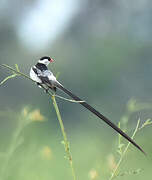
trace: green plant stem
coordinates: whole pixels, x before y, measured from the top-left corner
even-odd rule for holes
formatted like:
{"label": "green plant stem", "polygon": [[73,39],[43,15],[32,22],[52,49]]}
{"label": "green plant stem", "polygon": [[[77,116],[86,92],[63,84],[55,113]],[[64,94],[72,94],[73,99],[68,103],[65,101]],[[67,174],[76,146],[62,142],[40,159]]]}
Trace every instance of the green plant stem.
{"label": "green plant stem", "polygon": [[30,77],[23,73],[18,70],[19,69],[16,70],[13,68],[5,64],[1,64],[0,66],[4,67],[16,73],[17,74],[22,76],[34,82],[36,82],[30,78]]}
{"label": "green plant stem", "polygon": [[[9,76],[3,80],[0,84],[1,85],[9,79],[10,79],[18,75],[19,75],[32,81],[36,83],[34,80],[33,80],[27,75],[19,71],[19,69],[17,65],[16,66],[16,70],[13,68],[5,64],[0,64],[0,66],[4,67],[14,72],[16,74],[14,74],[10,76]],[[65,98],[61,96],[55,94],[53,95],[59,98],[70,102],[76,103],[85,102],[83,101],[77,101],[70,99]],[[51,97],[53,94],[49,91],[48,92],[48,93]],[[44,86],[43,89],[47,90]]]}
{"label": "green plant stem", "polygon": [[17,76],[17,74],[13,74],[7,77],[2,81],[0,82],[0,86],[5,82],[8,80]]}
{"label": "green plant stem", "polygon": [[[60,114],[58,106],[56,102],[55,97],[56,95],[59,98],[63,99],[70,102],[78,102],[80,101],[76,101],[68,99],[67,99],[63,97],[53,94],[49,91],[48,90],[48,95],[51,96],[52,100],[53,100],[53,104],[56,111],[57,116],[58,118],[62,133],[64,140],[65,151],[66,151],[68,159],[69,160],[72,171],[73,179],[76,180],[75,170],[74,169],[73,165],[72,156],[70,152],[69,143],[67,138],[66,133],[64,129],[64,125]],[[15,75],[19,75],[24,77],[34,82],[36,82],[30,78],[30,77],[25,74],[21,72],[20,71],[17,64],[15,65],[16,69],[16,70],[13,68],[5,64],[1,64],[0,66],[4,67],[14,72],[15,74]],[[9,156],[9,158],[14,150],[14,147],[13,148],[12,146],[11,151]],[[7,80],[11,78],[10,76],[9,78],[7,78],[3,81],[2,81],[1,85],[2,84]],[[19,134],[15,135],[15,141],[18,136],[17,135]],[[47,90],[46,88],[42,86],[43,88],[43,89]],[[5,166],[6,167],[8,163],[8,161]],[[14,77],[14,75],[12,76]]]}
{"label": "green plant stem", "polygon": [[[112,180],[115,176],[120,165],[128,149],[130,145],[130,142],[129,142],[126,147],[122,153],[122,154],[113,172],[109,180]],[[137,122],[136,128],[135,129],[131,138],[133,139],[137,132],[139,127],[140,122],[140,118]]]}
{"label": "green plant stem", "polygon": [[69,161],[72,171],[73,179],[76,180],[75,170],[74,169],[73,165],[72,156],[70,152],[69,142],[68,141],[64,126],[61,116],[58,106],[56,102],[55,96],[53,95],[52,94],[52,98],[53,104],[57,115],[57,119],[58,118],[62,133],[64,139],[64,143],[65,151],[67,155]]}

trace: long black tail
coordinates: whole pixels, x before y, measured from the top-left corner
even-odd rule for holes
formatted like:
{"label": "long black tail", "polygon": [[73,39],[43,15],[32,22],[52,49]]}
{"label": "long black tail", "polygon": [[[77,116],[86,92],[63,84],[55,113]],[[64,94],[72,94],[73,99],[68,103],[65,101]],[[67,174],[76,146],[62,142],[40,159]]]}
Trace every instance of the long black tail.
{"label": "long black tail", "polygon": [[[138,145],[125,133],[119,128],[108,119],[99,112],[96,110],[91,106],[85,102],[80,102],[80,104],[86,108],[101,119],[110,126],[116,131],[120,134],[131,143],[142,152],[146,155],[146,154],[139,145]],[[59,84],[55,85],[60,89],[62,90],[71,97],[75,100],[78,101],[82,101],[81,99],[65,88],[61,85]]]}

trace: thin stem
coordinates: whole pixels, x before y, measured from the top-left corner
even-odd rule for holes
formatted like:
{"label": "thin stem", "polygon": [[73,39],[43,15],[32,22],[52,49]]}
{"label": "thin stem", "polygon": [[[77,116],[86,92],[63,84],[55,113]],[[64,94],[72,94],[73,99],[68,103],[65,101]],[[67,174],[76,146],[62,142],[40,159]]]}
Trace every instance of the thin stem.
{"label": "thin stem", "polygon": [[[49,91],[46,92],[50,95],[53,101],[53,104],[57,115],[57,119],[58,118],[62,133],[64,140],[64,144],[66,153],[72,170],[73,179],[76,180],[75,170],[74,169],[73,165],[72,156],[70,150],[69,144],[66,133],[64,127],[64,126],[59,110],[58,106],[56,102],[55,97],[56,95],[59,98],[72,102],[78,102],[76,101],[70,100],[60,96],[53,94]],[[30,78],[30,77],[23,73],[19,71],[18,65],[16,65],[16,70],[9,66],[5,64],[1,64],[0,66],[4,67],[12,71],[17,75],[20,75],[34,82],[36,82]],[[45,90],[48,90],[43,86],[41,87]],[[17,136],[18,138],[18,132],[16,136],[15,134],[15,141]],[[11,153],[12,155],[12,153],[14,149],[11,149],[10,155]],[[4,84],[4,81],[3,82]]]}
{"label": "thin stem", "polygon": [[[130,142],[129,142],[126,147],[121,156],[116,166],[116,167],[113,172],[109,180],[112,180],[115,176],[118,169],[124,157],[124,156],[126,153],[130,145]],[[137,132],[139,127],[140,122],[140,118],[137,122],[137,124],[135,129],[131,138],[133,139]]]}
{"label": "thin stem", "polygon": [[[14,72],[14,73],[16,73],[11,76],[9,76],[3,80],[0,84],[1,85],[9,79],[16,76],[16,75],[20,75],[36,83],[37,82],[32,79],[27,75],[19,71],[19,69],[17,65],[16,66],[16,70],[9,66],[5,64],[0,64],[0,66],[4,67]],[[54,96],[55,96],[59,98],[70,102],[78,103],[85,102],[83,101],[77,101],[70,99],[65,98],[61,96],[54,94]],[[49,91],[47,91],[50,96],[52,96],[53,94]],[[43,86],[42,86],[44,90],[48,90]]]}
{"label": "thin stem", "polygon": [[13,78],[17,76],[17,74],[13,74],[7,77],[2,81],[0,82],[0,86],[4,83],[9,79]]}
{"label": "thin stem", "polygon": [[72,156],[70,152],[69,142],[68,141],[64,126],[61,116],[58,106],[56,102],[55,96],[53,94],[52,98],[53,104],[57,115],[57,119],[58,118],[62,133],[64,140],[64,145],[67,156],[72,170],[73,179],[76,180],[75,170],[74,169],[73,165]]}
{"label": "thin stem", "polygon": [[12,71],[15,72],[15,73],[20,75],[34,82],[36,82],[30,78],[30,77],[23,73],[17,70],[16,70],[9,66],[5,64],[1,64],[0,66],[7,68]]}

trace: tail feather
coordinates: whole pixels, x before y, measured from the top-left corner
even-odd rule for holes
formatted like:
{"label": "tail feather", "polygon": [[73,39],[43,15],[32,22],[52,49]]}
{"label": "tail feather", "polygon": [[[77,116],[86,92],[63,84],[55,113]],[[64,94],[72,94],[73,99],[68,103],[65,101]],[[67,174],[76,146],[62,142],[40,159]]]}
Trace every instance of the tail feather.
{"label": "tail feather", "polygon": [[97,116],[106,123],[110,126],[116,131],[120,134],[131,143],[143,153],[146,155],[146,154],[139,145],[138,146],[132,138],[131,138],[119,128],[107,118],[91,106],[85,102],[81,102],[82,100],[71,92],[65,88],[60,84],[57,83],[56,86],[60,89],[62,90],[71,97],[75,100],[77,101],[81,101],[79,103],[90,111]]}

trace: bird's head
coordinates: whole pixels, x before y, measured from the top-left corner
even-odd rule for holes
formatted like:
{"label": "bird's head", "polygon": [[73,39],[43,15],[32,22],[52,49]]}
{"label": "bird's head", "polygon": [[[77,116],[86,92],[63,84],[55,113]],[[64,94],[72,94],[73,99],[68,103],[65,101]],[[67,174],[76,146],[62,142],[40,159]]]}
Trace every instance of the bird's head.
{"label": "bird's head", "polygon": [[44,56],[40,58],[38,62],[39,63],[43,64],[47,66],[49,65],[49,63],[54,61],[51,57],[47,56]]}

